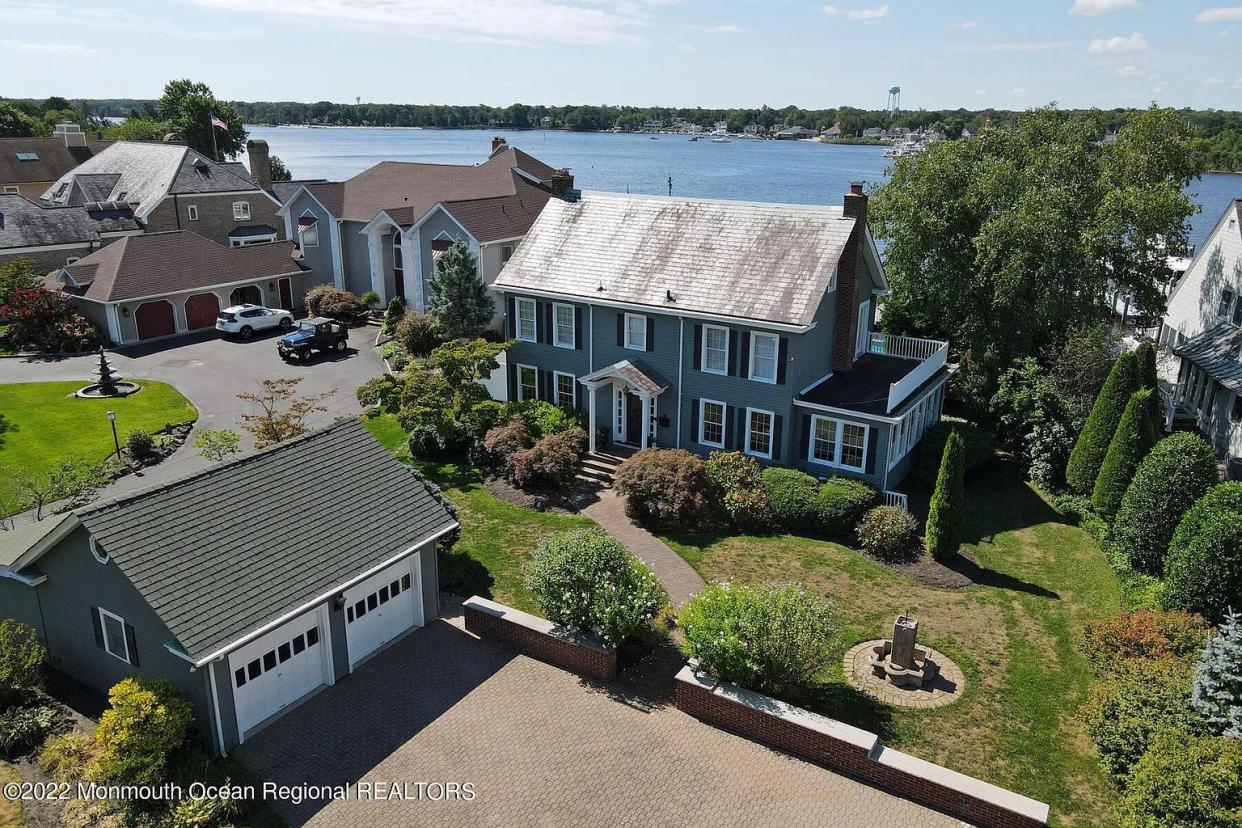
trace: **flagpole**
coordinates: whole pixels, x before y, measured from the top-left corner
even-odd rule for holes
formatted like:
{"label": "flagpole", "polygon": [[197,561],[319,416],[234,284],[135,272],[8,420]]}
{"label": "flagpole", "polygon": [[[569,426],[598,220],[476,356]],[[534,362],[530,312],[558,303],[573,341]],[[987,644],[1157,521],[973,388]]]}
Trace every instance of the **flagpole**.
{"label": "flagpole", "polygon": [[215,133],[215,126],[213,122],[213,117],[210,112],[208,115],[208,124],[212,139],[213,156],[212,158],[213,162],[219,162],[217,145]]}

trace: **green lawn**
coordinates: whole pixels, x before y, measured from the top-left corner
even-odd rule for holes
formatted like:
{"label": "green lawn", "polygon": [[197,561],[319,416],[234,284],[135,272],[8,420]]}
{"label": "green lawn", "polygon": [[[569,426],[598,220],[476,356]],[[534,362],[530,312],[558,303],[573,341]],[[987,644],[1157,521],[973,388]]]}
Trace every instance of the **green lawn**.
{"label": "green lawn", "polygon": [[[26,824],[22,811],[21,804],[19,800],[0,795],[0,828],[23,828]],[[0,785],[21,781],[15,766],[0,760]]]}
{"label": "green lawn", "polygon": [[845,630],[840,652],[861,640],[890,635],[894,616],[908,611],[920,620],[920,638],[955,659],[965,672],[968,687],[962,699],[936,711],[906,711],[878,705],[845,685],[838,661],[815,706],[821,712],[879,732],[891,746],[1050,803],[1054,825],[1103,826],[1114,824],[1110,812],[1113,793],[1095,757],[1080,716],[1089,681],[1088,666],[1073,646],[1085,620],[1117,612],[1120,599],[1119,585],[1099,548],[1085,532],[1068,525],[1006,464],[997,463],[980,470],[968,484],[968,544],[982,566],[975,585],[958,591],[926,587],[845,547],[819,540],[792,536],[762,537],[673,536],[665,539],[708,580],[801,581],[832,599]]}
{"label": "green lawn", "polygon": [[386,415],[365,420],[366,426],[392,453],[408,462],[441,487],[457,509],[462,528],[461,538],[447,557],[441,561],[441,586],[447,591],[466,595],[477,594],[529,612],[538,612],[522,581],[523,567],[543,539],[559,531],[596,525],[590,519],[537,512],[498,500],[483,488],[481,476],[477,470],[462,463],[428,463],[410,459],[405,443],[405,435],[393,417]]}
{"label": "green lawn", "polygon": [[104,461],[114,450],[112,432],[105,412],[116,411],[118,435],[123,442],[129,431],[139,428],[154,432],[166,424],[196,420],[198,411],[180,394],[168,384],[143,380],[141,391],[129,397],[107,400],[78,399],[72,396],[86,381],[9,384],[0,384],[0,472],[7,475],[18,469],[41,472],[64,460]]}

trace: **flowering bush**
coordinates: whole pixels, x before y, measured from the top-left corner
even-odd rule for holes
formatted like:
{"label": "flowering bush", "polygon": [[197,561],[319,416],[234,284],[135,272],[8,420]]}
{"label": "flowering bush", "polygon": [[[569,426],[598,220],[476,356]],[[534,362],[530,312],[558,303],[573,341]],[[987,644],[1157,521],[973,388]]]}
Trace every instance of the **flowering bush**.
{"label": "flowering bush", "polygon": [[703,460],[685,449],[648,449],[636,453],[621,464],[616,473],[615,484],[618,493],[626,497],[626,512],[633,519],[640,522],[680,529],[696,527],[709,521],[714,510],[711,497],[711,483]]}
{"label": "flowering bush", "polygon": [[9,319],[5,335],[14,348],[53,353],[63,353],[83,351],[97,347],[101,341],[98,330],[60,295],[38,288],[15,288],[7,302],[0,307],[0,315]]}
{"label": "flowering bush", "polygon": [[531,448],[517,451],[512,455],[513,483],[520,488],[536,487],[559,488],[566,486],[574,476],[587,444],[587,437],[584,431],[576,429],[549,435],[538,440]]}
{"label": "flowering bush", "polygon": [[819,673],[833,661],[839,629],[828,602],[799,585],[777,586],[773,585],[753,586],[723,583],[709,585],[685,604],[678,618],[684,634],[683,649],[691,657],[698,660],[701,668],[725,681],[777,696],[797,696],[812,687]]}
{"label": "flowering bush", "polygon": [[616,645],[639,634],[667,602],[659,580],[617,541],[597,529],[580,529],[557,534],[545,541],[535,553],[528,570],[526,582],[541,610],[548,619],[580,633],[599,638],[607,644]]}
{"label": "flowering bush", "polygon": [[916,519],[902,508],[890,506],[878,506],[868,511],[856,527],[856,535],[864,551],[876,558],[886,561],[899,561],[917,557],[920,546],[920,538]]}
{"label": "flowering bush", "polygon": [[1087,622],[1080,648],[1083,654],[1098,672],[1107,672],[1132,659],[1186,658],[1200,649],[1207,637],[1209,628],[1202,617],[1184,612],[1142,609],[1132,612],[1123,612],[1107,618]]}
{"label": "flowering bush", "polygon": [[710,452],[706,465],[707,475],[720,495],[723,510],[733,528],[743,532],[764,532],[772,526],[772,516],[758,463],[754,458],[736,451],[724,452]]}

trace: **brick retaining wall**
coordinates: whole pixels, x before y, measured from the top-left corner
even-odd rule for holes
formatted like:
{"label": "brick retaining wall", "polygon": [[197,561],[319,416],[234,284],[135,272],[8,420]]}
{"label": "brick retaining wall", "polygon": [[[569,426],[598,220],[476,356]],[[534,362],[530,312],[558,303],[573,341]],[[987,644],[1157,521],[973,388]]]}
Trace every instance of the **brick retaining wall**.
{"label": "brick retaining wall", "polygon": [[549,621],[475,595],[464,602],[463,609],[466,629],[478,636],[504,642],[523,654],[593,679],[607,681],[614,679],[617,672],[617,654],[615,649],[574,633]]}
{"label": "brick retaining wall", "polygon": [[982,828],[1033,828],[1047,825],[1048,805],[881,745],[877,735],[700,674],[687,666],[676,676],[675,701],[677,708],[706,722],[810,760],[889,792],[935,809]]}

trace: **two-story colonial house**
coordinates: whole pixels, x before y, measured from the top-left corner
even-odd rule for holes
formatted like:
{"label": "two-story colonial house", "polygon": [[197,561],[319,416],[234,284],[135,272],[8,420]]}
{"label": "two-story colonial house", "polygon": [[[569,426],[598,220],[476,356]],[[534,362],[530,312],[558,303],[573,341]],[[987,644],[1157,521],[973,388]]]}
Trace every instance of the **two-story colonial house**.
{"label": "two-story colonial house", "polygon": [[401,295],[411,309],[424,310],[436,259],[456,241],[466,241],[475,257],[484,283],[490,284],[551,197],[572,197],[573,177],[565,170],[557,170],[496,138],[487,161],[474,166],[384,161],[343,182],[310,183],[298,188],[279,210],[289,236],[298,239],[305,259],[318,273],[331,275],[336,288],[360,294],[373,290],[384,302]]}
{"label": "two-story colonial house", "polygon": [[888,290],[880,256],[866,225],[867,197],[855,183],[840,208],[587,193],[575,201],[551,200],[493,286],[504,299],[506,333],[517,343],[506,355],[509,399],[540,399],[587,412],[592,452],[603,438],[637,447],[681,447],[704,455],[713,450],[740,450],[766,463],[795,466],[821,476],[838,473],[859,477],[885,490],[900,480],[926,427],[940,418],[948,343],[873,333],[877,298]]}

